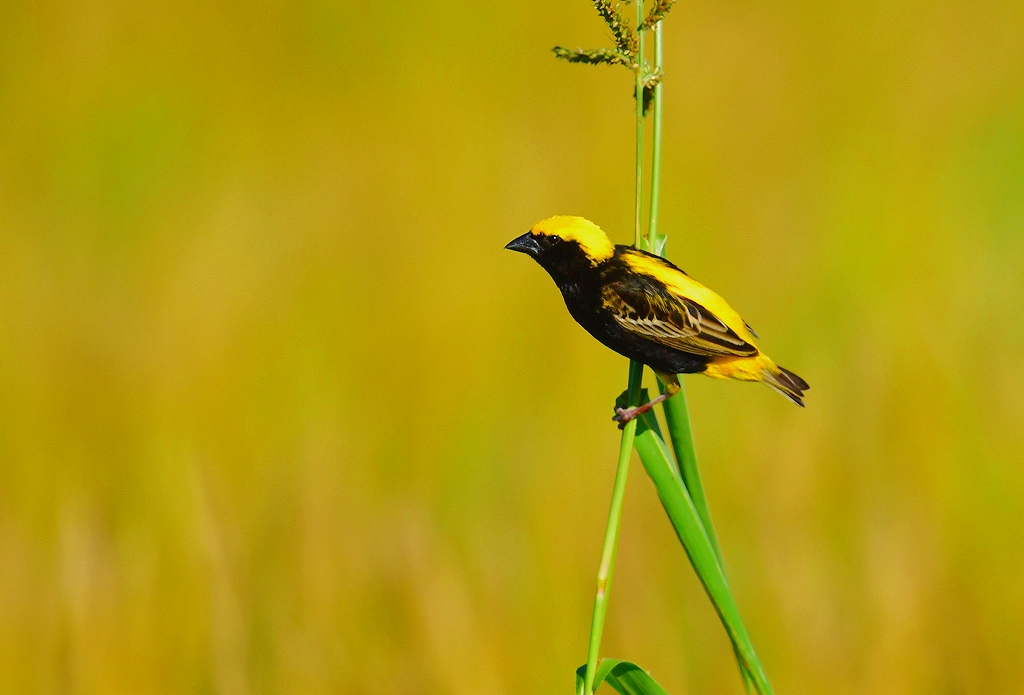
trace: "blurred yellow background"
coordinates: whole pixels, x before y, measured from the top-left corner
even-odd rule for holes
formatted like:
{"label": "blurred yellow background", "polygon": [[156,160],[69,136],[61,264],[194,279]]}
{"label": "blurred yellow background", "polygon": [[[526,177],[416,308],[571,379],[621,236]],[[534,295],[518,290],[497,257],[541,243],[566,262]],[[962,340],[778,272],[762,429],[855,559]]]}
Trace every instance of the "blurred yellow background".
{"label": "blurred yellow background", "polygon": [[[269,2],[17,2],[0,4],[0,691],[7,693],[268,693],[437,694],[568,693],[584,653],[618,438],[610,409],[626,378],[626,361],[597,344],[570,320],[548,276],[503,244],[549,214],[585,214],[623,243],[632,239],[632,101],[627,71],[556,63],[550,47],[611,45],[589,1],[351,3]],[[666,112],[663,226],[674,262],[727,297],[759,332],[766,352],[813,384],[805,411],[759,385],[686,379],[709,500],[741,610],[778,693],[1021,693],[1024,588],[1024,3],[981,0],[841,3],[682,1],[666,20]],[[603,654],[639,661],[673,694],[742,692],[729,644],[639,465],[633,466]]]}

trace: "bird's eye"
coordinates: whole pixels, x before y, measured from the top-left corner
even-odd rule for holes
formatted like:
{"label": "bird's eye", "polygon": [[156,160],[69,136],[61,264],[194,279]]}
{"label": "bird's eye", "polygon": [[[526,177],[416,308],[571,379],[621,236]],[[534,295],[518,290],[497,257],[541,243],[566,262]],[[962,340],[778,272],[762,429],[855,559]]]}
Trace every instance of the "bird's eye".
{"label": "bird's eye", "polygon": [[551,235],[550,239],[553,244],[557,244],[563,242],[563,240],[560,236],[556,235]]}

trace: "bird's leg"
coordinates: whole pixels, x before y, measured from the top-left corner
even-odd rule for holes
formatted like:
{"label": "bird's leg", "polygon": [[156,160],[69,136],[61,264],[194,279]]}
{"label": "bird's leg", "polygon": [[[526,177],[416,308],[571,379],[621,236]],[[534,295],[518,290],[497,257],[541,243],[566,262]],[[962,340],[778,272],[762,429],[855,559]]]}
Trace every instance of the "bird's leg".
{"label": "bird's leg", "polygon": [[668,398],[669,394],[662,394],[642,405],[624,409],[620,407],[616,408],[617,415],[613,419],[618,422],[619,429],[623,429],[629,421],[649,411],[657,404]]}
{"label": "bird's leg", "polygon": [[644,404],[638,406],[627,408],[616,407],[616,416],[612,419],[618,422],[619,429],[623,429],[629,421],[651,410],[654,406],[679,392],[681,389],[677,376],[672,374],[664,374],[656,372],[658,376],[666,386],[666,391],[662,394]]}

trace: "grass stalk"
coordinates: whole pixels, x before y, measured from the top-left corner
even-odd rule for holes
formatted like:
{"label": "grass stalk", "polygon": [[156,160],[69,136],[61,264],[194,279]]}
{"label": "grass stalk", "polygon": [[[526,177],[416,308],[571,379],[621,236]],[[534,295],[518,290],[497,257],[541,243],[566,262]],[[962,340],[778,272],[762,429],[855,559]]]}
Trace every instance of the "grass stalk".
{"label": "grass stalk", "polygon": [[[626,424],[622,433],[616,475],[598,575],[584,683],[584,694],[592,693],[597,666],[620,527],[622,506],[627,478],[629,462],[632,453],[637,422],[633,420]],[[635,70],[636,95],[635,158],[635,188],[634,245],[639,246],[643,243],[642,225],[644,148],[643,144],[644,114],[642,97],[644,81],[643,69],[645,44],[644,32],[638,30],[636,60],[639,67]],[[629,361],[628,399],[630,406],[638,405],[644,365],[635,361]],[[636,27],[640,27],[644,19],[643,0],[635,0],[637,16]]]}
{"label": "grass stalk", "polygon": [[[637,421],[633,420],[626,424],[622,432],[616,474],[598,574],[584,685],[584,693],[588,695],[592,693],[598,661],[600,644],[604,625],[621,523],[621,515],[630,459],[634,443]],[[628,396],[630,406],[639,404],[640,393],[643,371],[643,365],[632,360],[629,367]]]}
{"label": "grass stalk", "polygon": [[[662,95],[662,85],[660,80],[653,88],[652,109],[653,128],[652,133],[652,164],[651,187],[648,229],[648,240],[649,250],[660,255],[665,248],[658,231],[658,215],[660,204],[663,104]],[[658,74],[662,69],[663,49],[662,23],[660,21],[654,26],[653,59],[653,71]]]}
{"label": "grass stalk", "polygon": [[[638,51],[636,59],[638,67],[635,71],[636,133],[635,192],[635,207],[634,246],[645,249],[642,225],[643,195],[644,137],[644,121],[643,94],[645,79],[644,69],[645,31],[638,31]],[[644,19],[644,0],[635,0],[636,10],[636,26],[640,27]]]}

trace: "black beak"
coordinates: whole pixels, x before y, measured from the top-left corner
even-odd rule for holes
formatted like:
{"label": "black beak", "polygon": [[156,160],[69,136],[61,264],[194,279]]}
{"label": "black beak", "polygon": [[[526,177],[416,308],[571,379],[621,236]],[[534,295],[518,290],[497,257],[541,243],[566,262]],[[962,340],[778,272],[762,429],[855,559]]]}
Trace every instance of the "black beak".
{"label": "black beak", "polygon": [[536,258],[540,252],[541,248],[535,237],[529,232],[528,232],[506,244],[505,249],[521,252]]}

